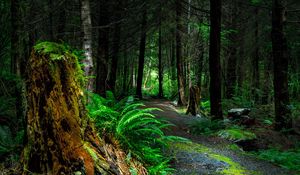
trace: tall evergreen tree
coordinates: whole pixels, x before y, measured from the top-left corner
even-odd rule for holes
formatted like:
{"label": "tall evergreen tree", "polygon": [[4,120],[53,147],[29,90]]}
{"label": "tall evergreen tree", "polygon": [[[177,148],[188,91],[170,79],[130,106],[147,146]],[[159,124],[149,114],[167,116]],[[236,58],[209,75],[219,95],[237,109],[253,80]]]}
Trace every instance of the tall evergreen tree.
{"label": "tall evergreen tree", "polygon": [[221,0],[210,0],[210,39],[209,56],[209,60],[210,82],[210,91],[211,111],[211,115],[212,115],[214,119],[222,119],[222,115],[221,94],[221,75],[220,54],[220,49],[221,37],[220,39],[221,31]]}

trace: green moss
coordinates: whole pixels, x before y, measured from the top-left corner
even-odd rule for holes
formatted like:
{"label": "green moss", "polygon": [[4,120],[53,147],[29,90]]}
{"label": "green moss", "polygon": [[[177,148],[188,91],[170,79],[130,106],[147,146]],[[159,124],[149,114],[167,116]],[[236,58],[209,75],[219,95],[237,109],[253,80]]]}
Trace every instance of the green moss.
{"label": "green moss", "polygon": [[50,55],[50,58],[53,60],[59,60],[64,58],[65,53],[68,53],[69,51],[68,47],[65,45],[52,42],[40,42],[34,46],[35,51],[39,53],[44,53],[42,54]]}
{"label": "green moss", "polygon": [[179,143],[173,143],[174,147],[178,149],[178,150],[196,153],[203,153],[207,154],[210,158],[220,161],[224,162],[229,165],[228,167],[220,172],[221,174],[230,175],[236,175],[253,174],[259,174],[259,173],[252,171],[250,171],[246,169],[238,163],[233,161],[231,158],[225,156],[214,152],[209,148],[200,144],[189,142],[191,143],[183,143],[177,142]]}
{"label": "green moss", "polygon": [[[76,50],[73,51],[68,45],[64,44],[60,44],[53,42],[49,42],[45,41],[47,42],[41,42],[35,45],[34,49],[36,53],[44,55],[45,58],[50,59],[49,66],[52,73],[58,72],[56,70],[59,66],[55,65],[57,64],[61,64],[61,62],[59,63],[56,62],[61,60],[65,61],[75,70],[74,74],[67,76],[72,76],[75,78],[71,78],[81,85],[83,87],[86,83],[86,77],[84,76],[84,72],[82,69],[82,64],[80,64],[79,60],[79,56]],[[57,77],[55,78],[59,78],[59,74],[55,76]],[[66,66],[67,68],[70,66]]]}

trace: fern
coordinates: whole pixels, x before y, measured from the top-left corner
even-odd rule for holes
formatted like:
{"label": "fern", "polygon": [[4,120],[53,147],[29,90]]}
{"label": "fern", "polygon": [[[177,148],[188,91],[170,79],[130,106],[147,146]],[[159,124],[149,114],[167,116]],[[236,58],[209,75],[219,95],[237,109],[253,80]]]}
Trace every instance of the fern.
{"label": "fern", "polygon": [[[94,121],[98,130],[101,132],[108,132],[113,135],[120,142],[122,146],[128,153],[128,157],[134,156],[142,162],[147,167],[150,174],[170,174],[173,169],[169,167],[169,159],[164,156],[162,149],[167,146],[170,141],[187,141],[187,140],[179,137],[171,136],[165,136],[162,129],[169,127],[171,125],[165,121],[159,120],[152,114],[153,111],[160,110],[156,108],[146,108],[142,103],[134,102],[134,98],[130,96],[117,102],[115,96],[110,92],[105,93],[107,97],[106,99],[95,94],[90,93],[90,102],[88,105],[89,115]],[[134,175],[134,170],[132,170],[132,171]]]}
{"label": "fern", "polygon": [[269,161],[282,167],[286,169],[293,170],[297,171],[299,174],[300,166],[300,149],[290,150],[285,151],[281,151],[277,149],[269,149],[267,150],[262,150],[256,153],[255,154],[260,158]]}
{"label": "fern", "polygon": [[233,141],[237,142],[240,141],[247,140],[251,140],[256,138],[256,135],[253,133],[249,131],[244,130],[237,128],[228,128],[230,129],[225,129],[218,132],[218,135],[223,138]]}

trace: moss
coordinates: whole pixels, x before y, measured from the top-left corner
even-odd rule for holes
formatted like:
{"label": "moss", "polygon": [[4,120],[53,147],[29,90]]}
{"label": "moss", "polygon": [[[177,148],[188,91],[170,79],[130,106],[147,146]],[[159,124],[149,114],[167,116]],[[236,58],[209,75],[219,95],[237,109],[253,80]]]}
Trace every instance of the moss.
{"label": "moss", "polygon": [[63,59],[64,56],[67,51],[68,53],[68,50],[66,46],[64,45],[52,42],[40,42],[34,46],[34,48],[38,53],[47,54],[45,55],[50,55],[50,58],[53,60],[58,60]]}
{"label": "moss", "polygon": [[[84,71],[82,70],[82,66],[79,61],[78,54],[74,53],[74,51],[68,46],[64,44],[59,44],[54,42],[50,42],[44,41],[46,42],[41,42],[35,45],[34,48],[35,52],[47,59],[51,60],[49,65],[51,72],[55,73],[59,66],[58,66],[54,64],[58,62],[56,61],[65,61],[75,70],[74,74],[67,76],[73,76],[75,81],[77,81],[73,83],[79,83],[79,85],[83,87],[86,83],[86,78],[84,75]],[[57,76],[59,76],[59,72],[58,74]],[[54,78],[55,76],[52,75]],[[68,68],[68,66],[65,67]],[[58,77],[56,77],[56,78],[60,78]]]}
{"label": "moss", "polygon": [[254,174],[259,174],[259,173],[254,171],[250,171],[246,169],[238,163],[233,161],[232,159],[223,155],[215,153],[209,148],[200,144],[189,142],[191,143],[183,143],[177,142],[179,143],[173,143],[174,147],[178,149],[179,150],[181,150],[189,152],[203,153],[207,154],[210,158],[220,161],[224,162],[229,165],[228,166],[228,167],[220,172],[221,174],[230,175],[235,175]]}

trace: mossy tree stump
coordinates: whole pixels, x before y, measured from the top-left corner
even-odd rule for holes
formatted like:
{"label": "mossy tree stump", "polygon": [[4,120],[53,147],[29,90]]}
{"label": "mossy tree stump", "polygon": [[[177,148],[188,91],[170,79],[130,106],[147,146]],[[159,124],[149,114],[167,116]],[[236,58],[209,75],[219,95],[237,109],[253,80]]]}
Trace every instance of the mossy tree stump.
{"label": "mossy tree stump", "polygon": [[186,113],[187,114],[191,113],[194,117],[195,116],[201,111],[199,111],[200,97],[201,99],[200,94],[200,88],[197,86],[192,86],[191,88],[190,86],[189,94],[189,98],[188,105]]}
{"label": "mossy tree stump", "polygon": [[139,163],[133,160],[125,162],[126,156],[125,152],[121,150],[116,142],[105,143],[102,139],[98,137],[91,122],[89,120],[85,109],[82,86],[83,86],[83,80],[82,71],[75,55],[70,52],[65,46],[54,43],[46,42],[37,45],[31,54],[27,69],[26,80],[28,108],[27,115],[27,142],[23,152],[22,160],[23,168],[23,174],[31,174],[35,173],[40,174],[84,174],[88,175],[101,174],[130,174],[130,169],[135,168],[139,174],[146,174],[145,168]]}

